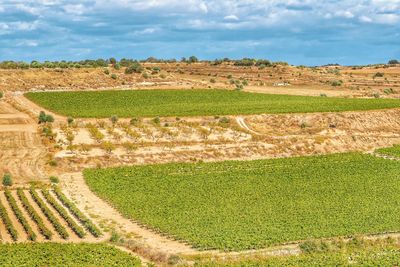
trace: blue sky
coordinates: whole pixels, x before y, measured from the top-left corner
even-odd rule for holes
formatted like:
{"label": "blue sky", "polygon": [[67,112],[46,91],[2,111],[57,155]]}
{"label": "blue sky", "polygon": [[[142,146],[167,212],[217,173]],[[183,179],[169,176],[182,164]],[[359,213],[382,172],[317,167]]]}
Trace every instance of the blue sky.
{"label": "blue sky", "polygon": [[203,59],[252,57],[286,61],[292,64],[317,65],[330,63],[353,64],[384,63],[393,58],[400,59],[400,0],[349,0],[345,1],[323,0],[286,0],[137,0],[0,0],[0,60],[73,60],[115,57],[136,58],[140,59],[154,56],[160,58],[179,58],[186,56],[195,55]]}

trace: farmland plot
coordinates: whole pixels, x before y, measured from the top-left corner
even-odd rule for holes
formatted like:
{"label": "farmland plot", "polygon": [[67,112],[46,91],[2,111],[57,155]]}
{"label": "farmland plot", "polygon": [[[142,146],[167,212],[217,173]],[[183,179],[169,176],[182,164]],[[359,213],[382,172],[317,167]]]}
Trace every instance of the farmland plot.
{"label": "farmland plot", "polygon": [[26,97],[47,109],[63,115],[84,118],[94,117],[99,118],[114,115],[121,117],[128,117],[137,116],[142,117],[165,116],[188,116],[211,115],[228,115],[274,113],[332,112],[356,110],[366,110],[392,108],[400,107],[400,99],[353,99],[297,96],[283,95],[272,95],[223,90],[126,90],[124,91],[67,92],[37,92],[25,93]]}
{"label": "farmland plot", "polygon": [[71,201],[64,196],[60,189],[49,190],[43,189],[33,189],[27,190],[21,189],[0,191],[0,241],[6,242],[37,241],[43,241],[47,240],[76,242],[87,241],[93,242],[100,241],[101,232],[82,212],[77,209]]}
{"label": "farmland plot", "polygon": [[183,164],[171,164],[125,167],[109,169],[91,169],[84,172],[86,181],[93,191],[111,203],[127,217],[138,221],[156,230],[189,242],[196,247],[203,249],[239,250],[261,248],[273,245],[312,238],[343,236],[366,233],[380,233],[400,230],[399,216],[400,212],[400,185],[398,181],[400,163],[362,154],[352,153],[325,156],[249,161],[230,161],[213,163]]}

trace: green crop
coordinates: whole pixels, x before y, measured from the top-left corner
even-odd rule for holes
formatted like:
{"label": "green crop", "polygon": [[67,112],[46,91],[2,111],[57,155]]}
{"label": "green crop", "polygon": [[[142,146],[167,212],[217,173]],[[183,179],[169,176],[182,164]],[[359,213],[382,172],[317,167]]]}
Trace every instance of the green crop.
{"label": "green crop", "polygon": [[84,267],[89,266],[110,267],[108,266],[129,267],[141,266],[140,261],[127,253],[113,247],[103,244],[67,244],[45,243],[22,243],[20,244],[16,244],[0,245],[0,265],[5,267],[22,266],[49,266],[62,267],[82,266]]}
{"label": "green crop", "polygon": [[25,232],[26,232],[29,240],[34,241],[35,241],[37,236],[36,235],[27,221],[24,216],[22,212],[18,206],[16,201],[14,197],[12,195],[10,190],[5,190],[5,195],[9,203],[9,204],[15,215],[18,220],[23,227]]}
{"label": "green crop", "polygon": [[53,234],[52,233],[44,224],[42,219],[33,207],[29,202],[29,201],[25,195],[24,191],[20,188],[18,189],[17,190],[17,194],[20,200],[22,205],[25,209],[28,214],[31,218],[37,225],[40,232],[47,240],[51,239]]}
{"label": "green crop", "polygon": [[71,92],[32,92],[25,94],[27,98],[50,110],[66,116],[79,117],[101,117],[105,118],[114,115],[121,117],[134,117],[177,116],[256,114],[269,113],[331,112],[357,110],[368,110],[400,107],[400,99],[355,99],[278,95],[274,95],[223,90],[126,90],[122,91]]}
{"label": "green crop", "polygon": [[92,223],[92,221],[87,218],[76,206],[76,205],[65,196],[58,187],[54,187],[54,192],[62,204],[69,209],[70,212],[74,215],[76,219],[78,219],[91,234],[95,237],[100,237],[102,234],[98,227]]}
{"label": "green crop", "polygon": [[18,234],[12,223],[11,219],[9,217],[6,209],[0,201],[0,218],[4,224],[7,231],[10,235],[12,239],[12,240],[17,241],[18,237]]}
{"label": "green crop", "polygon": [[400,145],[395,145],[393,146],[388,148],[384,148],[378,149],[375,151],[381,154],[387,155],[389,156],[400,157]]}
{"label": "green crop", "polygon": [[66,210],[51,196],[48,190],[44,189],[43,188],[42,193],[44,197],[47,201],[59,214],[65,221],[72,230],[76,233],[78,237],[82,238],[85,236],[85,232],[82,227],[77,224],[70,216]]}
{"label": "green crop", "polygon": [[39,196],[35,189],[31,188],[29,191],[33,199],[37,204],[42,211],[43,213],[51,223],[57,232],[63,239],[68,239],[69,235],[65,228],[55,216],[51,210],[49,209],[45,203]]}
{"label": "green crop", "polygon": [[399,180],[400,162],[387,160],[364,154],[351,153],[323,156],[247,161],[232,161],[209,163],[180,163],[100,169],[90,169],[84,171],[85,180],[94,192],[111,203],[125,216],[146,225],[155,230],[189,242],[195,246],[204,249],[238,250],[260,248],[305,239],[352,235],[366,233],[380,233],[400,230],[400,185]]}

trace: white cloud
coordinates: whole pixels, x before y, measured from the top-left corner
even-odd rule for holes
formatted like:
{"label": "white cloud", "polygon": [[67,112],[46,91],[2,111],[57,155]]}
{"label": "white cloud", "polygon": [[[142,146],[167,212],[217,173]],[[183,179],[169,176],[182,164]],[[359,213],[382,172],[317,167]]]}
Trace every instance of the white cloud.
{"label": "white cloud", "polygon": [[228,15],[224,17],[224,20],[237,21],[240,19],[235,15]]}
{"label": "white cloud", "polygon": [[23,40],[19,42],[18,41],[17,46],[35,47],[36,47],[40,44],[35,40]]}
{"label": "white cloud", "polygon": [[360,18],[359,18],[361,22],[371,23],[372,21],[372,19],[370,17],[366,16],[362,15],[364,16],[360,16]]}
{"label": "white cloud", "polygon": [[80,15],[84,14],[87,10],[87,9],[84,5],[80,4],[77,4],[73,5],[67,5],[63,6],[64,11],[67,13],[74,15]]}

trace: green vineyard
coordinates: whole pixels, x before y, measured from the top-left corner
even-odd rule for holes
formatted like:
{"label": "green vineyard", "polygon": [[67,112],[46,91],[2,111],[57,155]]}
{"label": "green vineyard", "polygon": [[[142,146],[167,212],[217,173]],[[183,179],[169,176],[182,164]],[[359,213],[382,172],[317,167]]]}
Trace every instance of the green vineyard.
{"label": "green vineyard", "polygon": [[168,234],[176,239],[188,241],[193,245],[202,249],[242,250],[261,248],[300,240],[371,233],[386,233],[400,230],[399,216],[400,186],[399,180],[400,162],[388,160],[364,154],[351,153],[319,156],[248,161],[228,161],[208,163],[177,163],[88,170],[84,172],[86,182],[95,193],[106,200],[126,216],[150,227],[156,231]]}
{"label": "green vineyard", "polygon": [[113,116],[126,117],[138,116],[142,117],[165,116],[188,116],[211,115],[230,115],[276,113],[323,112],[332,112],[358,110],[368,110],[400,107],[400,99],[353,99],[281,95],[240,92],[225,90],[126,90],[124,91],[68,92],[30,92],[25,94],[26,97],[47,109],[63,115],[84,118],[96,117],[96,118]]}
{"label": "green vineyard", "polygon": [[50,240],[54,241],[75,239],[85,241],[86,236],[90,236],[94,239],[101,237],[102,233],[59,189],[55,188],[51,190],[30,188],[29,190],[21,189],[0,191],[0,241],[8,243],[19,241],[37,241]]}

